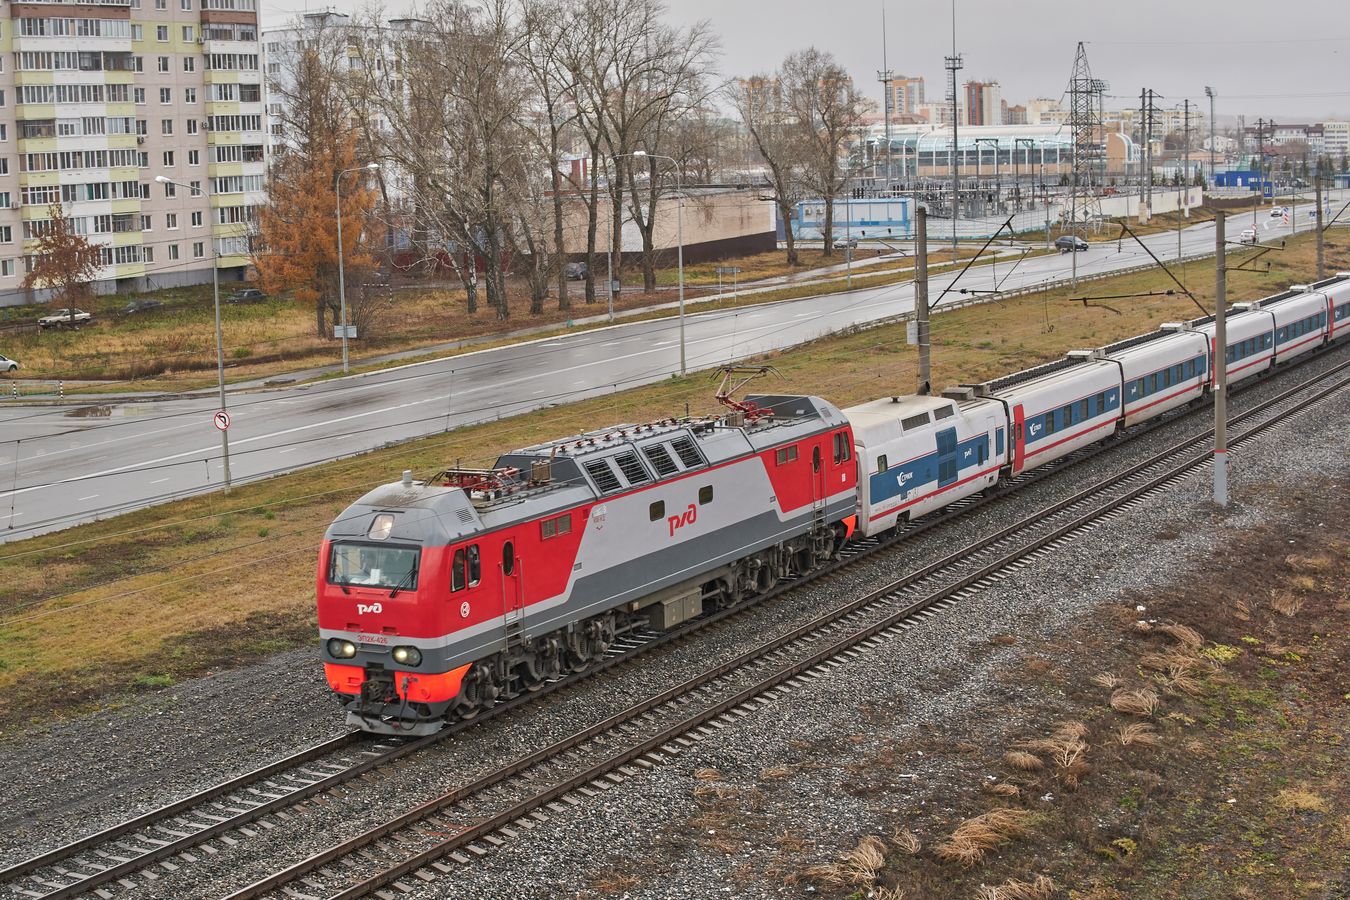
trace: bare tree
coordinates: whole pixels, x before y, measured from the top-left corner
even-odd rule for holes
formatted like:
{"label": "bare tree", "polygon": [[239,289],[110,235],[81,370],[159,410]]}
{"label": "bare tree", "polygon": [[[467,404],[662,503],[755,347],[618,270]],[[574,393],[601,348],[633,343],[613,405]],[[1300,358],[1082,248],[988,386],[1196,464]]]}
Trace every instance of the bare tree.
{"label": "bare tree", "polygon": [[382,76],[374,52],[366,54],[366,85],[386,123],[382,150],[425,195],[419,198],[419,215],[426,218],[428,231],[459,244],[467,260],[454,260],[474,310],[476,271],[481,265],[487,300],[500,320],[510,317],[506,288],[507,254],[515,224],[513,174],[521,171],[519,158],[527,138],[520,127],[525,96],[531,88],[518,63],[521,31],[506,0],[486,0],[477,4],[433,0],[421,13],[416,31],[375,41],[397,76]]}
{"label": "bare tree", "polygon": [[732,83],[727,90],[728,100],[736,109],[757,153],[764,162],[773,196],[784,231],[788,265],[797,265],[799,261],[793,228],[793,207],[806,195],[806,155],[785,97],[782,82],[778,77],[761,74]]}
{"label": "bare tree", "polygon": [[[576,91],[576,71],[568,65],[568,31],[578,7],[576,0],[521,0],[520,14],[523,30],[519,60],[532,81],[534,100],[525,110],[524,128],[542,152],[549,174],[552,214],[553,274],[556,279],[559,309],[570,309],[569,287],[563,263],[566,259],[563,178],[563,148],[569,132],[575,131],[580,113],[573,99]],[[539,244],[530,225],[524,225],[527,237],[535,247]]]}
{"label": "bare tree", "polygon": [[75,305],[92,297],[92,284],[103,265],[102,248],[90,242],[72,226],[61,204],[55,203],[48,206],[48,220],[33,223],[34,230],[38,232],[30,267],[21,284],[25,290],[44,289],[50,291],[49,302],[56,306],[68,308],[71,324],[75,321]]}
{"label": "bare tree", "polygon": [[820,194],[825,210],[823,233],[825,257],[833,254],[833,223],[835,198],[855,173],[846,154],[847,143],[872,105],[854,86],[851,78],[831,54],[812,48],[790,54],[783,62],[780,77],[788,105],[803,143],[811,187]]}

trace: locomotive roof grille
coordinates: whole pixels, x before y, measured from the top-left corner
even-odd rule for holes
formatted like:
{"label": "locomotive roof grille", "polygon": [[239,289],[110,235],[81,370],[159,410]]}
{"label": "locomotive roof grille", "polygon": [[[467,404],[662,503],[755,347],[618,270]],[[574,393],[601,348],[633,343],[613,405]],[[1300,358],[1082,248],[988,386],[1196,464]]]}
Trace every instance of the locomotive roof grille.
{"label": "locomotive roof grille", "polygon": [[1149,333],[1128,338],[1105,346],[1100,349],[1107,353],[1112,353],[1121,351],[1147,343],[1169,335],[1179,333],[1166,331],[1160,329]]}
{"label": "locomotive roof grille", "polygon": [[657,471],[658,477],[663,477],[677,473],[679,468],[665,447],[660,444],[651,444],[642,448],[649,461]]}
{"label": "locomotive roof grille", "polygon": [[584,468],[591,477],[599,491],[604,495],[622,490],[622,486],[618,478],[610,467],[608,458],[588,461],[584,463]]}
{"label": "locomotive roof grille", "polygon": [[636,486],[648,483],[651,479],[648,473],[642,465],[635,452],[630,451],[619,454],[614,458],[616,463],[631,486]]}
{"label": "locomotive roof grille", "polygon": [[1311,288],[1320,289],[1332,286],[1350,279],[1350,275],[1343,273],[1338,274],[1319,281],[1312,282]]}
{"label": "locomotive roof grille", "polygon": [[976,385],[977,391],[982,394],[988,394],[1031,381],[1044,376],[1080,365],[1087,360],[1066,357],[1059,360]]}
{"label": "locomotive roof grille", "polygon": [[697,468],[706,464],[693,441],[687,437],[680,437],[673,441],[671,446],[687,469]]}

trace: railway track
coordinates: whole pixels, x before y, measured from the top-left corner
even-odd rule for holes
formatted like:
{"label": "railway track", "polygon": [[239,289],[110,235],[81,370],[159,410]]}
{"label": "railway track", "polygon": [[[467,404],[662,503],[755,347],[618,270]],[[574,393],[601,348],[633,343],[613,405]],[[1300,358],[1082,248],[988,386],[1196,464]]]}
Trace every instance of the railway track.
{"label": "railway track", "polygon": [[[431,883],[537,824],[691,748],[702,738],[780,700],[787,693],[877,646],[883,640],[996,583],[1031,561],[1069,543],[1076,534],[1133,508],[1212,461],[1201,436],[1181,441],[1102,483],[1080,492],[772,640],[547,747],[535,751],[230,895],[227,900],[281,897],[344,900],[372,895],[391,898],[416,889],[402,878]],[[1233,434],[1229,446],[1236,446],[1349,388],[1348,362],[1233,418],[1230,424],[1252,423]]]}
{"label": "railway track", "polygon": [[[416,739],[375,739],[353,732],[315,746],[135,818],[0,871],[0,883],[8,883],[19,896],[57,898],[77,896],[113,883],[134,888],[133,874],[158,864],[170,872],[177,868],[174,856],[189,864],[196,860],[191,850],[204,845],[206,854],[218,852],[209,842],[236,832],[247,838],[271,826],[268,817],[383,766],[426,749],[484,720],[482,715],[471,722],[457,723],[434,735]],[[1107,450],[1110,446],[1086,448],[1052,466],[1020,476],[1004,489],[990,496],[968,498],[939,514],[906,526],[890,539],[862,541],[846,549],[839,560],[809,576],[785,582],[754,602],[759,603],[835,572],[1021,487]],[[709,615],[673,632],[632,635],[611,649],[610,655],[580,676],[585,678],[627,662],[648,651],[669,644],[748,608],[748,603]],[[541,690],[500,703],[489,714],[498,716],[579,680],[571,676]],[[1234,424],[1308,389],[1309,385],[1350,367],[1347,362],[1233,419]],[[913,584],[959,562],[952,556],[910,575]],[[1010,538],[1025,522],[980,542],[989,549]],[[1139,437],[1175,420],[1175,416],[1133,429],[1127,438]],[[1205,441],[1208,435],[1197,435],[1176,445],[1167,452],[1174,455]],[[1032,514],[1031,519],[1063,514],[1063,504]],[[1130,477],[1139,478],[1156,460],[1129,469]],[[1101,493],[1100,486],[1069,499],[1082,502]],[[727,673],[701,676],[709,685]],[[623,723],[608,722],[607,731]],[[593,736],[577,739],[577,747]]]}

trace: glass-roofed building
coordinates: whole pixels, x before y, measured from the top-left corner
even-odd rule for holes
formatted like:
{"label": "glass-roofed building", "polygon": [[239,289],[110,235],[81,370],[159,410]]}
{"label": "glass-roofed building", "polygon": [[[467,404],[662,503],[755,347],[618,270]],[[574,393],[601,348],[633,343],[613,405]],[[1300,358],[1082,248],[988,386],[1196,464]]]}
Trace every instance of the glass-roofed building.
{"label": "glass-roofed building", "polygon": [[[1071,172],[1073,147],[1072,131],[1065,125],[1028,125],[963,126],[958,128],[957,156],[961,176],[1057,176]],[[897,177],[939,177],[951,173],[951,127],[944,125],[891,125],[890,129],[890,171]],[[1140,160],[1139,149],[1128,134],[1108,130],[1105,134],[1105,175],[1119,175],[1134,171]],[[886,157],[886,129],[881,123],[870,127],[863,138],[869,163],[883,164]]]}

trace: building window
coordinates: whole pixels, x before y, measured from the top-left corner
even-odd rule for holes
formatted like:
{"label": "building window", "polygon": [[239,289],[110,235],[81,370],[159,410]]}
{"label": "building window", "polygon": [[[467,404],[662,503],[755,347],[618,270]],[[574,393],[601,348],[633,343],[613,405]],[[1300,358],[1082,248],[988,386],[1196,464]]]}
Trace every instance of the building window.
{"label": "building window", "polygon": [[193,255],[194,259],[199,259],[204,257],[205,253],[204,246],[204,242],[193,242]]}
{"label": "building window", "polygon": [[161,73],[166,73],[170,71],[170,57],[166,56],[157,56],[157,71]]}
{"label": "building window", "polygon": [[197,101],[197,89],[194,87],[189,87],[184,89],[184,102],[190,104],[195,104]]}
{"label": "building window", "polygon": [[7,124],[3,123],[0,123],[0,141],[8,141]]}
{"label": "building window", "polygon": [[176,185],[172,183],[163,183],[164,191],[164,196],[167,198],[171,198],[176,197]]}
{"label": "building window", "polygon": [[152,230],[152,216],[148,215],[141,215],[141,229],[144,233]]}
{"label": "building window", "polygon": [[139,105],[144,105],[146,102],[146,92],[144,88],[140,87],[136,87],[133,91],[134,98],[134,102]]}
{"label": "building window", "polygon": [[[156,28],[156,39],[160,42],[166,42],[169,40],[168,29],[168,25],[158,25]],[[163,0],[157,0],[157,6]]]}
{"label": "building window", "polygon": [[[195,166],[200,165],[200,151],[196,150],[188,150],[187,160],[188,166]],[[189,125],[193,124],[190,120]]]}
{"label": "building window", "polygon": [[[163,165],[167,167],[171,167],[175,165],[174,156],[175,151],[163,151]],[[172,187],[172,185],[166,185],[166,187]],[[166,196],[173,196],[171,193]]]}
{"label": "building window", "polygon": [[0,192],[0,209],[6,209],[11,208],[11,196],[10,192]]}
{"label": "building window", "polygon": [[181,28],[182,40],[189,43],[194,41],[194,26],[186,25]]}
{"label": "building window", "polygon": [[198,120],[190,118],[187,122],[187,134],[194,135],[198,133],[199,124]]}
{"label": "building window", "polygon": [[4,276],[9,277],[15,275],[15,261],[12,259],[0,260],[0,276]]}
{"label": "building window", "polygon": [[12,226],[8,225],[0,226],[0,243],[12,243]]}
{"label": "building window", "polygon": [[147,246],[142,248],[142,258],[144,263],[154,263],[153,248],[148,246]]}
{"label": "building window", "polygon": [[[131,28],[133,41],[143,41],[143,26],[139,24],[132,24]],[[135,3],[133,8],[138,8],[140,3]]]}
{"label": "building window", "polygon": [[190,11],[192,8],[192,0],[181,0],[180,5],[180,9],[184,11]]}
{"label": "building window", "polygon": [[191,56],[183,56],[183,72],[195,72],[195,57]]}
{"label": "building window", "polygon": [[160,100],[161,104],[168,105],[172,103],[172,89],[168,87],[161,87],[159,93]]}
{"label": "building window", "polygon": [[173,135],[173,119],[163,119],[161,122],[161,133],[164,135]]}
{"label": "building window", "polygon": [[194,180],[189,182],[189,183],[194,194],[200,195],[202,193],[201,186],[201,182],[198,180]]}
{"label": "building window", "polygon": [[176,213],[168,213],[166,216],[166,227],[171,230],[176,230],[178,227],[178,218]]}
{"label": "building window", "polygon": [[179,260],[179,245],[175,243],[176,244],[170,244],[168,248],[168,258],[171,260]]}
{"label": "building window", "polygon": [[200,211],[195,211],[191,213],[191,223],[192,227],[201,227],[203,224],[203,213]]}

